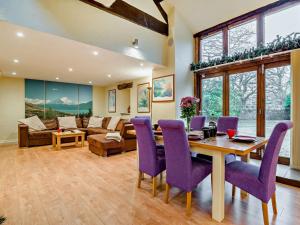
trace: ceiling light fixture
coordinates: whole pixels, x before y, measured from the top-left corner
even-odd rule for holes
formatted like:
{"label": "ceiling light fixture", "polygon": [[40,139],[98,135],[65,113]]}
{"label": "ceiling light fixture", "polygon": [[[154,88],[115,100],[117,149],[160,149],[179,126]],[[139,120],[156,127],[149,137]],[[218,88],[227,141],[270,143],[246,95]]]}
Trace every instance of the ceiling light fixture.
{"label": "ceiling light fixture", "polygon": [[18,74],[15,72],[10,73],[15,76],[16,75]]}
{"label": "ceiling light fixture", "polygon": [[92,81],[87,82],[90,84],[92,84]]}
{"label": "ceiling light fixture", "polygon": [[97,56],[98,54],[99,56],[99,52],[95,51],[93,51],[93,55]]}
{"label": "ceiling light fixture", "polygon": [[57,80],[59,80],[59,77],[54,78]]}
{"label": "ceiling light fixture", "polygon": [[133,47],[137,49],[139,48],[139,41],[136,37],[134,40],[133,38],[132,45]]}
{"label": "ceiling light fixture", "polygon": [[17,37],[24,37],[24,33],[22,32],[18,32],[16,33]]}
{"label": "ceiling light fixture", "polygon": [[69,68],[68,71],[71,72],[74,70],[71,68]]}
{"label": "ceiling light fixture", "polygon": [[18,59],[14,59],[13,62],[15,63],[19,63],[19,60]]}
{"label": "ceiling light fixture", "polygon": [[110,78],[111,78],[111,74],[108,74],[107,77]]}
{"label": "ceiling light fixture", "polygon": [[145,65],[142,63],[140,63],[140,66],[143,67]]}

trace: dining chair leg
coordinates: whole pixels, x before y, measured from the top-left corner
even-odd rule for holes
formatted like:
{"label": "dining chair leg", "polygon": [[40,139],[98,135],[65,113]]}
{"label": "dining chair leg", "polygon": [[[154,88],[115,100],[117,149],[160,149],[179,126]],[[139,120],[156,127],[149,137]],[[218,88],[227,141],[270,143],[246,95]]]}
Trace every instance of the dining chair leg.
{"label": "dining chair leg", "polygon": [[234,197],[236,192],[236,186],[234,185],[232,185],[232,197]]}
{"label": "dining chair leg", "polygon": [[191,213],[191,206],[192,192],[187,192],[186,195],[187,195],[186,198],[186,214],[188,217]]}
{"label": "dining chair leg", "polygon": [[144,173],[142,173],[141,181],[142,180],[146,179],[145,178]]}
{"label": "dining chair leg", "polygon": [[269,225],[268,210],[268,204],[263,202],[262,203],[262,208],[264,221],[264,225]]}
{"label": "dining chair leg", "polygon": [[165,198],[165,203],[167,203],[168,205],[169,199],[170,186],[167,182],[166,185]]}
{"label": "dining chair leg", "polygon": [[273,213],[276,214],[278,213],[277,208],[276,194],[275,191],[272,197],[272,201]]}
{"label": "dining chair leg", "polygon": [[162,185],[163,181],[163,172],[161,172],[160,175],[160,185]]}
{"label": "dining chair leg", "polygon": [[139,170],[138,181],[137,187],[140,188],[141,186],[141,181],[143,177],[143,173],[140,171]]}
{"label": "dining chair leg", "polygon": [[157,177],[155,176],[156,177],[152,177],[152,194],[154,198],[156,195],[157,181]]}

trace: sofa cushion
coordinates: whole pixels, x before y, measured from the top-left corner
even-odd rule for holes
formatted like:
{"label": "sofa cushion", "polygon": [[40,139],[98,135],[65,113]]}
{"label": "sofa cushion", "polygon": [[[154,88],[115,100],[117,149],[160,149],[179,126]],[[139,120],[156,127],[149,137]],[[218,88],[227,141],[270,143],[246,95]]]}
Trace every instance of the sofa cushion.
{"label": "sofa cushion", "polygon": [[77,128],[83,128],[82,119],[78,117],[77,116],[76,121]]}
{"label": "sofa cushion", "polygon": [[121,118],[119,117],[112,117],[109,122],[107,128],[109,130],[115,131],[118,124]]}
{"label": "sofa cushion", "polygon": [[117,131],[121,131],[124,125],[124,123],[128,122],[128,120],[124,119],[120,119],[120,120],[117,125],[115,130]]}
{"label": "sofa cushion", "polygon": [[88,135],[99,134],[107,134],[108,132],[109,131],[103,128],[88,128]]}
{"label": "sofa cushion", "polygon": [[102,128],[103,117],[97,117],[91,116],[93,117],[90,117],[88,125],[88,128]]}
{"label": "sofa cushion", "polygon": [[56,119],[51,119],[49,120],[43,120],[44,125],[45,125],[48,130],[54,130],[58,129],[58,124]]}
{"label": "sofa cushion", "polygon": [[65,117],[57,117],[59,126],[59,128],[65,129],[72,128],[77,128],[75,116],[69,116]]}
{"label": "sofa cushion", "polygon": [[30,131],[38,131],[45,130],[47,129],[45,125],[43,123],[39,118],[38,116],[35,116],[31,117],[24,119],[19,120],[18,122],[28,125]]}
{"label": "sofa cushion", "polygon": [[89,118],[85,117],[83,117],[82,120],[83,128],[87,128],[89,123]]}
{"label": "sofa cushion", "polygon": [[108,124],[111,118],[112,117],[104,117],[102,124],[102,128],[107,129]]}
{"label": "sofa cushion", "polygon": [[42,131],[35,131],[29,132],[29,139],[48,139],[53,140],[51,139],[52,137],[52,132],[54,131],[50,130],[44,130]]}

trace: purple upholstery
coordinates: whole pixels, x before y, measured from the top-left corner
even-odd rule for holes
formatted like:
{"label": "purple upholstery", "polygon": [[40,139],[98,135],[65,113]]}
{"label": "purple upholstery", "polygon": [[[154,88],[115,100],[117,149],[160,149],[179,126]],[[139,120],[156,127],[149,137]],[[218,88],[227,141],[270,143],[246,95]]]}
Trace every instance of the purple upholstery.
{"label": "purple upholstery", "polygon": [[219,117],[218,121],[217,122],[217,132],[225,132],[225,134],[227,130],[230,129],[238,130],[238,117],[222,116],[224,117]]}
{"label": "purple upholstery", "polygon": [[179,188],[187,192],[191,191],[205,178],[211,173],[212,169],[211,163],[204,160],[198,159],[192,159],[190,154],[188,141],[183,122],[174,120],[159,120],[158,123],[162,130],[163,134],[165,150],[166,160],[166,169],[167,173],[166,180],[169,185]]}
{"label": "purple upholstery", "polygon": [[288,129],[292,128],[292,124],[289,120],[288,122],[282,122],[277,124],[272,133],[269,139],[262,161],[260,168],[256,166],[252,165],[239,161],[235,161],[231,163],[226,165],[226,181],[227,181],[234,185],[251,194],[266,203],[270,200],[275,191],[276,170],[279,153],[285,136]]}
{"label": "purple upholstery", "polygon": [[135,118],[130,120],[133,125],[136,131],[136,135],[139,149],[138,151],[139,155],[139,169],[140,171],[149,175],[153,177],[157,176],[160,173],[165,170],[166,167],[164,151],[162,147],[157,148],[153,134],[151,126],[150,119],[148,118]]}
{"label": "purple upholstery", "polygon": [[203,126],[204,128],[206,117],[204,116],[194,116],[191,121],[191,122],[190,126],[192,130],[202,130]]}

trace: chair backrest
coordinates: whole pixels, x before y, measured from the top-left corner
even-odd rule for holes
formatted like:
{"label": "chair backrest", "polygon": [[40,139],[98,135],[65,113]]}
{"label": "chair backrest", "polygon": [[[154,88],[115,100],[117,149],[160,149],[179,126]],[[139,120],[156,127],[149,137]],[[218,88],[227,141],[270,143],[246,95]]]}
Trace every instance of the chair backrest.
{"label": "chair backrest", "polygon": [[[262,161],[259,174],[259,179],[265,186],[269,192],[270,192],[275,189],[276,171],[278,159],[281,147],[286,133],[293,125],[291,121],[287,121],[285,122],[281,122],[276,125],[269,139]],[[273,193],[268,193],[271,194]]]}
{"label": "chair backrest", "polygon": [[150,119],[148,118],[135,118],[131,119],[131,121],[132,125],[133,124],[136,131],[136,135],[138,144],[139,151],[138,149],[139,159],[139,169],[143,172],[148,173],[146,174],[151,175],[156,172],[155,171],[157,158],[156,147],[156,145],[153,133],[151,126]]}
{"label": "chair backrest", "polygon": [[229,129],[232,129],[237,130],[238,128],[238,119],[239,121],[238,117],[222,116],[223,117],[219,117],[217,121],[217,131],[220,132],[225,132]]}
{"label": "chair backrest", "polygon": [[189,146],[185,129],[183,121],[177,120],[159,120],[158,123],[162,130],[163,135],[165,152],[166,160],[166,166],[167,176],[166,178],[168,183],[180,187],[185,184],[187,180],[191,179],[192,164]]}
{"label": "chair backrest", "polygon": [[203,126],[204,128],[206,117],[204,116],[194,116],[191,121],[191,122],[190,126],[192,130],[202,130]]}

